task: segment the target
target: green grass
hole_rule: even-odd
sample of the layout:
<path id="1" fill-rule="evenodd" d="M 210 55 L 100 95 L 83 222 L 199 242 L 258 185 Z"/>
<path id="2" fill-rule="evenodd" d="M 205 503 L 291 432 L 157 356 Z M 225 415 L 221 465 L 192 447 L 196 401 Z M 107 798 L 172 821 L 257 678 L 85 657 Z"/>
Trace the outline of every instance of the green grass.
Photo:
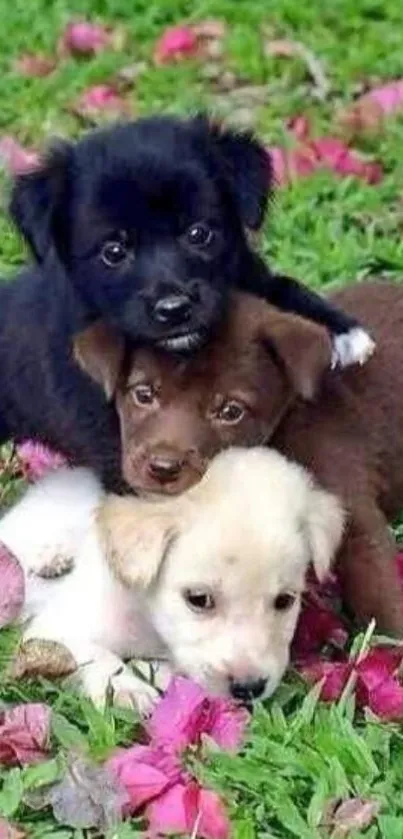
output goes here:
<path id="1" fill-rule="evenodd" d="M 261 87 L 265 96 L 252 114 L 254 126 L 268 144 L 284 140 L 284 120 L 297 113 L 308 114 L 316 131 L 330 131 L 336 109 L 350 101 L 360 85 L 400 76 L 403 72 L 401 9 L 397 0 L 334 0 L 330 3 L 271 0 L 72 0 L 69 4 L 63 0 L 0 0 L 0 70 L 2 79 L 0 133 L 15 134 L 21 142 L 40 147 L 50 134 L 77 136 L 82 127 L 69 111 L 70 102 L 88 85 L 109 80 L 122 68 L 145 59 L 147 66 L 129 97 L 135 115 L 159 112 L 190 113 L 207 106 L 213 113 L 237 120 L 238 110 L 230 95 L 219 98 L 205 78 L 204 66 L 192 61 L 179 66 L 156 68 L 150 60 L 154 43 L 165 26 L 186 19 L 222 18 L 228 25 L 223 64 L 252 85 Z M 401 839 L 403 832 L 403 748 L 401 728 L 356 714 L 351 699 L 343 708 L 318 705 L 315 694 L 306 695 L 305 687 L 291 682 L 280 690 L 275 701 L 256 713 L 244 753 L 235 759 L 216 755 L 200 772 L 222 791 L 231 809 L 236 839 L 293 839 L 320 839 L 331 834 L 320 824 L 329 799 L 359 796 L 378 799 L 381 805 L 380 815 L 368 829 L 349 833 L 350 837 Z M 400 164 L 403 139 L 403 119 L 391 119 L 379 137 L 361 142 L 362 151 L 376 155 L 384 164 L 385 178 L 375 187 L 321 173 L 277 194 L 260 242 L 263 251 L 279 270 L 299 277 L 315 288 L 340 285 L 381 273 L 397 278 L 403 274 L 402 205 L 403 170 Z M 73 747 L 87 750 L 94 759 L 104 758 L 116 744 L 129 743 L 136 735 L 136 722 L 130 714 L 110 711 L 103 717 L 85 700 L 47 683 L 17 685 L 2 677 L 0 684 L 1 701 L 40 699 L 50 702 L 56 713 L 53 740 L 56 753 Z M 76 14 L 123 25 L 129 35 L 124 51 L 104 54 L 91 60 L 66 60 L 46 79 L 27 79 L 13 72 L 13 59 L 25 50 L 52 52 L 64 24 Z M 0 773 L 0 811 L 17 819 L 34 839 L 82 839 L 86 834 L 56 825 L 48 810 L 34 813 L 21 804 L 22 790 L 32 784 L 32 776 L 18 771 Z M 300 61 L 265 57 L 262 36 L 263 25 L 274 37 L 299 39 L 321 59 L 331 84 L 330 97 L 320 105 L 314 98 Z M 24 258 L 23 247 L 4 214 L 0 218 L 0 273 L 11 274 Z M 9 630 L 0 636 L 0 664 L 5 664 L 15 643 L 15 633 Z M 0 482 L 0 501 L 6 503 L 15 489 L 8 473 Z M 113 835 L 121 838 L 139 835 L 140 826 L 134 822 Z M 2 178 L 2 205 L 6 205 L 8 185 Z"/>

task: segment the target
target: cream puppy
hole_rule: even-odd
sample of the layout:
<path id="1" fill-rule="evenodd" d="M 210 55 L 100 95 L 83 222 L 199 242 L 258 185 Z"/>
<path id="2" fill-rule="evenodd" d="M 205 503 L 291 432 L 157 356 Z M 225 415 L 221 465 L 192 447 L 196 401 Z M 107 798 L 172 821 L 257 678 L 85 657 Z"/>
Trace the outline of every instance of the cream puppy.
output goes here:
<path id="1" fill-rule="evenodd" d="M 123 661 L 133 658 L 166 660 L 167 670 L 190 676 L 214 693 L 249 700 L 271 695 L 288 665 L 290 643 L 294 633 L 308 566 L 312 563 L 318 577 L 325 577 L 342 536 L 343 514 L 336 498 L 316 487 L 307 471 L 272 450 L 233 448 L 215 457 L 200 483 L 181 496 L 161 500 L 105 496 L 95 475 L 84 469 L 63 469 L 51 474 L 27 492 L 24 498 L 0 521 L 0 539 L 18 556 L 26 572 L 27 590 L 25 639 L 46 639 L 62 643 L 73 655 L 82 689 L 100 704 L 109 690 L 117 703 L 130 701 L 146 713 L 155 697 L 155 689 L 144 683 Z M 39 575 L 72 566 L 70 571 L 55 579 L 45 579 Z"/>

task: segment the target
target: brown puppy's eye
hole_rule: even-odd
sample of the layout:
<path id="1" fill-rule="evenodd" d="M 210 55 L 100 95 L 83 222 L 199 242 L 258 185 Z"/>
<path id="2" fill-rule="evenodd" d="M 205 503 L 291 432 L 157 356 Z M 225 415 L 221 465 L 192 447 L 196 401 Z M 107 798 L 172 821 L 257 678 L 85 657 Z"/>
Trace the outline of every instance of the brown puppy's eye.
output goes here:
<path id="1" fill-rule="evenodd" d="M 186 236 L 188 244 L 198 247 L 204 247 L 212 243 L 214 235 L 213 231 L 204 221 L 193 225 L 187 230 Z"/>
<path id="2" fill-rule="evenodd" d="M 128 247 L 122 242 L 117 240 L 115 241 L 109 241 L 105 243 L 101 251 L 101 258 L 104 264 L 108 267 L 117 267 L 125 261 L 128 255 Z"/>
<path id="3" fill-rule="evenodd" d="M 246 410 L 243 404 L 235 400 L 229 400 L 223 404 L 218 413 L 217 417 L 222 423 L 231 424 L 235 424 L 239 422 L 243 419 Z"/>
<path id="4" fill-rule="evenodd" d="M 199 589 L 184 589 L 183 596 L 186 603 L 193 611 L 201 613 L 215 610 L 215 601 L 213 595 L 209 590 Z"/>
<path id="5" fill-rule="evenodd" d="M 144 383 L 142 384 L 138 384 L 131 387 L 130 391 L 133 397 L 137 404 L 143 407 L 146 406 L 150 406 L 154 405 L 157 400 L 157 395 L 155 390 L 152 385 Z"/>
<path id="6" fill-rule="evenodd" d="M 290 609 L 295 602 L 296 596 L 290 593 L 285 592 L 280 594 L 275 598 L 274 603 L 274 608 L 278 611 L 286 611 Z"/>

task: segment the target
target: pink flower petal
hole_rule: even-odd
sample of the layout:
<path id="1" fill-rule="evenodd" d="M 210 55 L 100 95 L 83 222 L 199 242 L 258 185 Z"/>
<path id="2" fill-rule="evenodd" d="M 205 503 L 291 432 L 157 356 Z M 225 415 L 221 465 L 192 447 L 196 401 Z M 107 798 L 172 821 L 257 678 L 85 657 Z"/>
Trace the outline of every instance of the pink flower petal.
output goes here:
<path id="1" fill-rule="evenodd" d="M 370 709 L 381 718 L 388 720 L 399 720 L 403 718 L 403 688 L 395 678 L 391 677 L 372 690 L 367 698 L 367 702 L 363 702 L 363 697 L 359 695 L 359 686 L 357 689 L 357 697 L 361 700 L 361 704 L 367 704 Z"/>
<path id="2" fill-rule="evenodd" d="M 46 77 L 56 68 L 56 60 L 42 54 L 24 53 L 14 62 L 14 69 L 21 74 L 30 77 Z"/>
<path id="3" fill-rule="evenodd" d="M 167 753 L 160 747 L 136 745 L 128 749 L 122 749 L 109 759 L 106 765 L 108 769 L 128 793 L 129 799 L 128 812 L 133 813 L 146 804 L 156 798 L 181 779 L 181 765 L 172 753 Z"/>
<path id="4" fill-rule="evenodd" d="M 24 839 L 27 837 L 27 833 L 23 829 L 16 825 L 9 822 L 4 819 L 0 818 L 0 839 Z"/>
<path id="5" fill-rule="evenodd" d="M 351 672 L 352 666 L 351 662 L 332 662 L 319 659 L 315 659 L 308 663 L 306 663 L 298 669 L 303 678 L 311 684 L 315 684 L 323 679 L 324 681 L 321 692 L 321 699 L 325 701 L 334 701 L 339 698 L 346 684 L 348 678 Z"/>
<path id="6" fill-rule="evenodd" d="M 78 116 L 89 121 L 97 121 L 101 118 L 116 119 L 130 114 L 130 105 L 116 89 L 110 85 L 106 84 L 100 84 L 92 87 L 83 92 L 71 110 Z"/>
<path id="7" fill-rule="evenodd" d="M 238 747 L 242 739 L 248 718 L 247 712 L 229 700 L 208 696 L 200 686 L 190 680 L 176 676 L 171 682 L 164 696 L 156 706 L 147 727 L 153 741 L 169 748 L 179 751 L 190 745 L 199 743 L 203 734 L 208 735 L 222 748 L 232 750 Z"/>
<path id="8" fill-rule="evenodd" d="M 154 52 L 154 62 L 159 65 L 182 60 L 187 57 L 196 55 L 198 50 L 198 38 L 196 33 L 191 27 L 183 25 L 171 27 L 166 30 L 156 44 Z"/>
<path id="9" fill-rule="evenodd" d="M 51 713 L 50 708 L 41 703 L 29 703 L 22 705 L 18 705 L 11 709 L 0 712 L 0 762 L 7 765 L 36 763 L 48 757 Z"/>
<path id="10" fill-rule="evenodd" d="M 230 833 L 230 825 L 222 801 L 216 793 L 201 788 L 194 780 L 187 784 L 183 783 L 176 784 L 158 799 L 148 806 L 146 814 L 149 820 L 149 826 L 152 833 L 159 834 L 177 833 L 190 835 L 194 834 L 205 839 L 227 839 Z"/>
<path id="11" fill-rule="evenodd" d="M 301 612 L 293 642 L 293 655 L 297 657 L 304 657 L 310 653 L 319 651 L 325 644 L 331 644 L 343 649 L 348 638 L 348 634 L 340 619 L 323 601 L 321 605 L 315 603 L 308 601 Z"/>
<path id="12" fill-rule="evenodd" d="M 69 53 L 76 55 L 89 56 L 97 54 L 107 49 L 111 46 L 112 40 L 111 30 L 100 24 L 93 23 L 89 21 L 83 20 L 72 22 L 66 26 L 59 43 L 60 52 Z"/>
<path id="13" fill-rule="evenodd" d="M 377 687 L 394 674 L 402 662 L 403 656 L 403 646 L 397 646 L 395 647 L 381 647 L 371 649 L 361 661 L 357 664 L 355 668 L 362 684 L 370 691 Z"/>
<path id="14" fill-rule="evenodd" d="M 11 136 L 6 135 L 0 138 L 0 160 L 3 166 L 13 175 L 31 171 L 39 165 L 39 155 L 34 150 L 26 149 Z"/>
<path id="15" fill-rule="evenodd" d="M 17 446 L 17 454 L 21 467 L 22 473 L 27 480 L 34 481 L 38 480 L 50 471 L 61 467 L 67 463 L 64 457 L 41 444 L 31 441 L 27 441 Z"/>
<path id="16" fill-rule="evenodd" d="M 403 80 L 398 80 L 375 88 L 367 93 L 365 97 L 374 101 L 379 104 L 385 114 L 389 114 L 395 112 L 403 107 Z"/>
<path id="17" fill-rule="evenodd" d="M 16 619 L 20 614 L 25 598 L 25 581 L 23 569 L 17 559 L 4 545 L 0 543 L 0 628 L 4 627 Z"/>

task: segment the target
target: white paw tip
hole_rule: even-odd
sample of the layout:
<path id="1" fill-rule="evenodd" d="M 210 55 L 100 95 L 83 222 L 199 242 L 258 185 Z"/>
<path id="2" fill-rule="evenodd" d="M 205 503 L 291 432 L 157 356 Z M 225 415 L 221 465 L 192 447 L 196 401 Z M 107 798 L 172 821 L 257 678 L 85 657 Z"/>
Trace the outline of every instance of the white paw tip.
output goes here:
<path id="1" fill-rule="evenodd" d="M 372 355 L 375 349 L 375 343 L 368 333 L 363 329 L 359 327 L 354 327 L 349 332 L 336 336 L 333 343 L 333 348 L 331 364 L 332 369 L 339 367 L 344 368 L 354 364 L 358 364 L 363 365 Z"/>

